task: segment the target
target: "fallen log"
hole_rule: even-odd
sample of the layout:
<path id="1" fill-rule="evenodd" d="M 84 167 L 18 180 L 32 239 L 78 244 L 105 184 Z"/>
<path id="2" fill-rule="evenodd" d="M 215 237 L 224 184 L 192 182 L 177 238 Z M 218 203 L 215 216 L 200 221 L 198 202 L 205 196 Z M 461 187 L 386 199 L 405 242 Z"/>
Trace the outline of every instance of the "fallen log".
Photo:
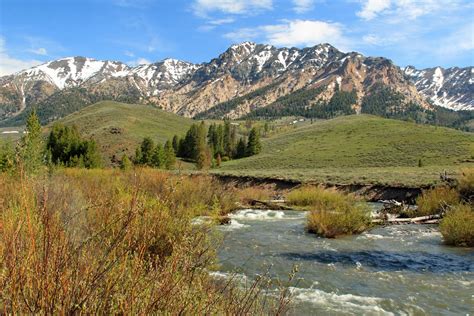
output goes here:
<path id="1" fill-rule="evenodd" d="M 377 224 L 407 224 L 411 223 L 422 224 L 434 224 L 439 223 L 441 216 L 437 214 L 434 215 L 424 216 L 409 218 L 400 218 L 378 219 L 374 219 L 373 218 L 372 223 Z"/>

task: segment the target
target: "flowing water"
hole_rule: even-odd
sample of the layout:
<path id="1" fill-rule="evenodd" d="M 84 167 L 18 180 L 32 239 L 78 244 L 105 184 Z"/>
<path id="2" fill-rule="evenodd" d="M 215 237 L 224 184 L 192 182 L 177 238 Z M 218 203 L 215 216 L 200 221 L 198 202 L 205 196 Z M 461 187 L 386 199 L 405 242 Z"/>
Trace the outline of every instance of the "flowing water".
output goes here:
<path id="1" fill-rule="evenodd" d="M 305 232 L 305 212 L 283 211 L 242 210 L 232 215 L 231 225 L 218 227 L 224 234 L 224 241 L 219 253 L 221 268 L 216 274 L 222 277 L 239 275 L 243 278 L 251 279 L 269 269 L 272 277 L 285 280 L 294 265 L 299 265 L 297 280 L 291 286 L 293 297 L 293 314 L 299 315 L 330 314 L 377 315 L 394 314 L 425 315 L 461 315 L 474 314 L 474 250 L 444 246 L 436 225 L 398 225 L 375 228 L 363 234 L 336 239 L 324 239 Z"/>

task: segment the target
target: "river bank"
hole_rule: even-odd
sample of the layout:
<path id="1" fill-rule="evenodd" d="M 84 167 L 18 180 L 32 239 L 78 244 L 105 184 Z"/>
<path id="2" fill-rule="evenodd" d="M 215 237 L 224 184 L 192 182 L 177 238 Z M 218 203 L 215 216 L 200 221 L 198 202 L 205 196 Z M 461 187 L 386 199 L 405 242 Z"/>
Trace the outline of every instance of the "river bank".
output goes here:
<path id="1" fill-rule="evenodd" d="M 220 267 L 216 274 L 221 277 L 230 277 L 236 274 L 244 282 L 269 269 L 272 279 L 286 280 L 288 274 L 294 265 L 298 265 L 297 282 L 289 284 L 294 300 L 292 315 L 330 314 L 335 315 L 350 315 L 437 314 L 457 315 L 470 313 L 474 302 L 471 289 L 474 284 L 474 254 L 471 248 L 455 248 L 444 245 L 438 229 L 435 225 L 399 225 L 384 227 L 376 227 L 359 235 L 333 239 L 321 238 L 305 231 L 306 211 L 247 210 L 238 211 L 230 215 L 231 221 L 230 225 L 216 227 L 224 236 L 224 241 L 218 252 Z M 370 204 L 375 209 L 381 208 L 381 204 Z"/>
<path id="2" fill-rule="evenodd" d="M 334 188 L 341 192 L 354 194 L 361 197 L 369 202 L 376 202 L 382 200 L 393 200 L 409 204 L 414 204 L 416 198 L 421 194 L 423 189 L 427 189 L 431 186 L 417 186 L 413 187 L 405 186 L 399 186 L 363 184 L 342 184 L 326 183 L 304 182 L 296 180 L 292 180 L 273 178 L 245 176 L 241 176 L 224 174 L 214 174 L 212 175 L 224 183 L 233 183 L 239 187 L 266 187 L 270 186 L 274 187 L 277 195 L 300 186 L 304 184 L 319 185 L 326 188 Z"/>

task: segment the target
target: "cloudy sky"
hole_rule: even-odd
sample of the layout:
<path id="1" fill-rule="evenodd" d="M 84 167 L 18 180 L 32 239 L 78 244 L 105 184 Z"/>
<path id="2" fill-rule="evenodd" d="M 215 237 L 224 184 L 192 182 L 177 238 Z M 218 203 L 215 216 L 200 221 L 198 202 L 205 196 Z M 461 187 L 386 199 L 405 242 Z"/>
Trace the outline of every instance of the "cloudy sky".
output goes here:
<path id="1" fill-rule="evenodd" d="M 437 66 L 472 66 L 474 62 L 474 1 L 468 0 L 233 0 L 0 0 L 0 75 L 5 75 L 50 60 L 70 56 L 81 56 L 124 61 L 131 65 L 153 62 L 170 57 L 197 63 L 207 61 L 221 53 L 232 44 L 248 40 L 283 47 L 305 47 L 327 42 L 344 51 L 358 51 L 366 55 L 388 57 L 400 66 L 413 65 L 419 68 Z"/>

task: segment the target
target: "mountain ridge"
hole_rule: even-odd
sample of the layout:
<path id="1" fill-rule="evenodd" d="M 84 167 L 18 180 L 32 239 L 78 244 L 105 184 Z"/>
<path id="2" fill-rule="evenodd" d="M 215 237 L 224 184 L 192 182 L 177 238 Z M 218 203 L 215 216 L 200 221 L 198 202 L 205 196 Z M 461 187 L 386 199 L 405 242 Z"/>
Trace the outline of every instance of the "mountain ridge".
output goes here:
<path id="1" fill-rule="evenodd" d="M 271 85 L 278 80 L 279 84 L 267 90 L 264 95 L 259 95 L 229 110 L 224 116 L 231 118 L 239 118 L 256 109 L 267 106 L 279 98 L 300 89 L 327 87 L 318 98 L 328 101 L 334 93 L 335 88 L 346 91 L 356 91 L 358 100 L 353 106 L 355 110 L 360 111 L 360 101 L 377 84 L 387 85 L 404 96 L 407 102 L 417 103 L 423 108 L 431 108 L 432 104 L 458 110 L 474 110 L 472 67 L 463 68 L 462 73 L 449 69 L 445 70 L 447 80 L 441 81 L 428 70 L 419 70 L 412 67 L 399 68 L 389 59 L 382 57 L 367 57 L 357 52 L 344 53 L 327 43 L 305 48 L 279 48 L 269 45 L 245 42 L 231 46 L 217 57 L 207 62 L 196 64 L 169 58 L 153 63 L 132 67 L 119 61 L 99 60 L 83 57 L 69 57 L 53 61 L 0 78 L 0 121 L 20 117 L 25 110 L 32 107 L 43 108 L 52 107 L 44 121 L 50 121 L 70 113 L 74 109 L 105 99 L 151 104 L 168 111 L 192 118 L 222 103 Z M 71 99 L 75 88 L 81 95 L 80 101 Z M 461 74 L 461 79 L 456 80 L 456 74 Z M 58 113 L 52 116 L 55 109 Z"/>

